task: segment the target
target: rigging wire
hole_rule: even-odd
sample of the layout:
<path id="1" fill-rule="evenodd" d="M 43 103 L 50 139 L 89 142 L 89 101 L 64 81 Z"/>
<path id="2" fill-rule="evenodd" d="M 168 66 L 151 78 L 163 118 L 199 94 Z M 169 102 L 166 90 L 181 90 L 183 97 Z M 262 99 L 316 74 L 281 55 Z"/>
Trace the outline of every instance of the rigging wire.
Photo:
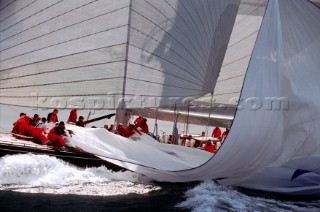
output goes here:
<path id="1" fill-rule="evenodd" d="M 206 139 L 208 137 L 208 133 L 210 120 L 211 114 L 211 110 L 213 106 L 213 101 L 214 97 L 213 99 L 213 93 L 211 93 L 211 96 L 210 107 L 208 119 L 205 132 L 206 132 Z"/>

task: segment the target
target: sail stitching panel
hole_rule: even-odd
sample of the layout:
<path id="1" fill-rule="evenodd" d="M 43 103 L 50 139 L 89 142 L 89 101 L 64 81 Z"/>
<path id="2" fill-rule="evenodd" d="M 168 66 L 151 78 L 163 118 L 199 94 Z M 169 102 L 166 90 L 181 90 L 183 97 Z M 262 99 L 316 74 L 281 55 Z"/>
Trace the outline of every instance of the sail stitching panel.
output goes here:
<path id="1" fill-rule="evenodd" d="M 70 56 L 79 55 L 77 54 L 92 52 L 97 50 L 101 50 L 107 48 L 113 47 L 120 46 L 126 43 L 121 43 L 119 44 L 115 44 L 107 46 L 100 47 L 95 49 L 86 50 L 81 52 L 71 53 L 72 54 L 62 55 L 57 57 L 53 57 L 48 59 L 43 60 L 34 62 L 21 65 L 0 70 L 0 72 L 4 72 L 10 70 L 23 67 L 29 65 L 37 64 L 48 61 L 52 61 L 53 60 L 62 58 Z"/>
<path id="2" fill-rule="evenodd" d="M 27 43 L 30 41 L 32 41 L 45 36 L 64 30 L 77 25 L 80 24 L 84 23 L 88 21 L 93 20 L 100 17 L 116 12 L 128 8 L 126 7 L 122 7 L 108 12 L 106 13 L 101 14 L 97 16 L 92 17 L 82 21 L 74 23 L 64 27 L 57 29 L 41 35 L 28 40 L 22 42 L 1 50 L 0 52 L 6 51 L 7 50 L 25 43 Z M 49 21 L 56 19 L 56 18 L 64 15 L 74 11 L 78 9 L 86 6 L 95 2 L 91 2 L 86 4 L 69 11 L 45 21 L 26 29 L 20 32 L 10 36 L 2 40 L 0 40 L 0 42 L 4 41 L 10 38 L 20 34 L 33 28 Z"/>

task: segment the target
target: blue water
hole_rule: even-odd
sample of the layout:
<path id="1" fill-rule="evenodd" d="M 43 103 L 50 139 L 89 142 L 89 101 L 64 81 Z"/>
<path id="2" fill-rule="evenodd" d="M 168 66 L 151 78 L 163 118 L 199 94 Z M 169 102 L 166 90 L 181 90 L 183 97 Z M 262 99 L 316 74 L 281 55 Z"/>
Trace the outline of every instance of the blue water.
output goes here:
<path id="1" fill-rule="evenodd" d="M 320 211 L 320 200 L 316 198 L 287 197 L 280 195 L 254 191 L 231 187 L 221 186 L 212 181 L 179 184 L 175 183 L 156 183 L 145 177 L 131 172 L 113 172 L 104 167 L 81 169 L 73 166 L 53 157 L 29 154 L 23 155 L 7 156 L 0 158 L 0 211 L 117 211 Z"/>

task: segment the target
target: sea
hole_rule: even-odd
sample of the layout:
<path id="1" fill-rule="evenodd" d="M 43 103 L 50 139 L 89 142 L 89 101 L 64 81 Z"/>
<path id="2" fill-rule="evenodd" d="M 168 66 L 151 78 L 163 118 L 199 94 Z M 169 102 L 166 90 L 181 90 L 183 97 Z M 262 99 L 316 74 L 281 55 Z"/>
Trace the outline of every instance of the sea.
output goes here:
<path id="1" fill-rule="evenodd" d="M 200 211 L 303 211 L 320 211 L 320 197 L 294 197 L 228 186 L 222 186 L 213 181 L 185 183 L 157 183 L 147 177 L 129 171 L 121 172 L 113 172 L 105 167 L 91 168 L 79 168 L 54 157 L 44 155 L 23 154 L 19 155 L 7 155 L 0 158 L 0 211 Z M 33 113 L 38 113 L 41 117 L 46 111 L 27 111 L 20 108 L 5 107 L 1 106 L 0 117 L 2 132 L 10 128 L 15 118 L 17 118 L 20 112 Z M 209 129 L 205 126 L 192 126 L 191 130 L 198 132 L 207 130 L 212 132 L 212 128 Z M 167 122 L 160 127 L 169 132 L 171 128 Z M 95 124 L 99 127 L 113 121 L 109 120 Z M 68 115 L 68 111 L 57 114 L 64 118 Z M 179 126 L 180 131 L 184 126 Z"/>

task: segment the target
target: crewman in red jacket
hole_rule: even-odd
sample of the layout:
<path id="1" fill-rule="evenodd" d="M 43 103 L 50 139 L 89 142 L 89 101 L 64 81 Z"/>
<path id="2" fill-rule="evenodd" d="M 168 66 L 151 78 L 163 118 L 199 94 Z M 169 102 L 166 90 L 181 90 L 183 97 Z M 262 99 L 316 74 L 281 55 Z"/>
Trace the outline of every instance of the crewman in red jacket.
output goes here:
<path id="1" fill-rule="evenodd" d="M 123 136 L 127 138 L 131 137 L 136 131 L 140 136 L 141 134 L 138 129 L 136 129 L 135 125 L 131 124 L 124 129 L 124 134 Z"/>
<path id="2" fill-rule="evenodd" d="M 217 138 L 221 136 L 221 131 L 219 127 L 215 127 L 212 133 L 212 137 Z"/>
<path id="3" fill-rule="evenodd" d="M 229 132 L 229 128 L 226 128 L 226 131 L 223 132 L 222 137 L 223 138 L 227 137 L 227 136 Z"/>
<path id="4" fill-rule="evenodd" d="M 31 118 L 26 115 L 22 115 L 15 123 L 14 130 L 16 127 L 18 134 L 26 136 L 31 136 L 35 139 L 40 141 L 43 144 L 47 143 L 48 139 L 44 136 L 43 132 L 43 128 L 37 128 L 32 125 L 33 121 L 34 122 Z"/>
<path id="5" fill-rule="evenodd" d="M 69 117 L 67 121 L 67 123 L 75 124 L 77 120 L 77 109 L 74 109 L 70 111 L 70 113 Z"/>
<path id="6" fill-rule="evenodd" d="M 29 117 L 25 115 L 27 114 L 24 113 L 20 113 L 20 117 L 19 118 L 13 125 L 12 133 L 17 134 L 19 133 L 19 129 L 18 129 L 20 124 L 22 123 L 20 122 L 28 122 Z"/>
<path id="7" fill-rule="evenodd" d="M 136 119 L 134 122 L 134 124 L 136 128 L 140 127 L 142 120 L 143 122 L 143 118 L 144 117 L 140 116 L 137 118 Z"/>
<path id="8" fill-rule="evenodd" d="M 147 123 L 147 119 L 144 118 L 141 122 L 140 125 L 141 131 L 147 134 L 149 133 L 149 131 Z"/>
<path id="9" fill-rule="evenodd" d="M 115 132 L 115 134 L 117 134 L 123 136 L 124 136 L 124 129 L 122 123 L 119 123 Z"/>
<path id="10" fill-rule="evenodd" d="M 52 146 L 57 147 L 65 146 L 64 145 L 65 143 L 63 137 L 61 136 L 66 136 L 65 127 L 65 125 L 63 121 L 62 121 L 57 125 L 59 126 L 56 126 L 49 131 L 48 138 L 51 142 Z"/>
<path id="11" fill-rule="evenodd" d="M 58 115 L 58 110 L 56 109 L 54 109 L 53 112 L 48 114 L 47 121 L 48 123 L 53 122 L 54 123 L 58 122 L 58 118 L 57 113 Z"/>
<path id="12" fill-rule="evenodd" d="M 83 116 L 80 116 L 78 121 L 76 122 L 76 126 L 85 127 L 84 118 Z"/>
<path id="13" fill-rule="evenodd" d="M 213 144 L 212 144 L 211 140 L 208 140 L 204 147 L 204 150 L 212 153 L 215 153 L 215 149 Z"/>
<path id="14" fill-rule="evenodd" d="M 31 136 L 38 141 L 36 141 L 37 144 L 39 140 L 41 144 L 46 144 L 48 142 L 48 138 L 43 134 L 44 130 L 44 128 L 36 128 L 32 126 L 31 129 Z"/>

